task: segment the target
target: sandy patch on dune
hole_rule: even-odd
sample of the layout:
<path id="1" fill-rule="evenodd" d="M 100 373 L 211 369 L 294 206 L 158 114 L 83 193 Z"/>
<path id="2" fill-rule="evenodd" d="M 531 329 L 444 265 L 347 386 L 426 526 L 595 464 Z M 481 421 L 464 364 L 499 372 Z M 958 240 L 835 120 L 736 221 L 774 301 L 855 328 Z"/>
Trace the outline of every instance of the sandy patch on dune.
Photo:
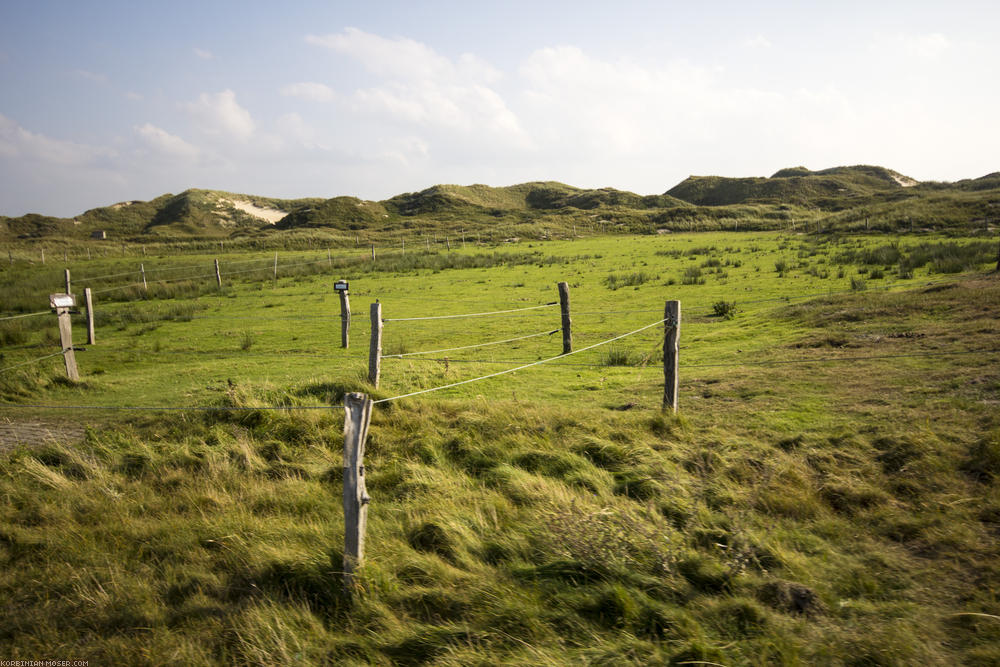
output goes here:
<path id="1" fill-rule="evenodd" d="M 287 215 L 287 213 L 278 209 L 262 207 L 257 206 L 251 202 L 246 200 L 227 200 L 232 207 L 242 211 L 250 215 L 266 221 L 271 224 L 275 224 Z"/>

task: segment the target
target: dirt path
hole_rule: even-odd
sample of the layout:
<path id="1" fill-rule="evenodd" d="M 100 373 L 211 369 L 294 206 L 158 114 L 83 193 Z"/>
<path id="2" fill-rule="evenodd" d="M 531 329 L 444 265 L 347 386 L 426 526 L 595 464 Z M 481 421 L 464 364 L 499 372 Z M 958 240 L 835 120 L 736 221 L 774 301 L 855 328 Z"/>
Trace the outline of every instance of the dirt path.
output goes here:
<path id="1" fill-rule="evenodd" d="M 14 420 L 0 417 L 0 452 L 4 452 L 21 445 L 36 446 L 54 442 L 72 442 L 82 439 L 85 431 L 84 426 L 66 422 L 31 419 L 23 420 Z"/>

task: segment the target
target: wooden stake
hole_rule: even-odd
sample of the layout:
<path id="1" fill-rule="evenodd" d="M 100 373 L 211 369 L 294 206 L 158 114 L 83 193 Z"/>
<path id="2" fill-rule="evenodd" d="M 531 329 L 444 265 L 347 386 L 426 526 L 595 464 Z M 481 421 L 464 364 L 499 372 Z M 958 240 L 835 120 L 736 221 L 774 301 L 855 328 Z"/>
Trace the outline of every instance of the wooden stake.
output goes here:
<path id="1" fill-rule="evenodd" d="M 278 254 L 277 252 L 276 252 L 275 251 L 273 270 L 273 279 L 276 283 L 277 277 Z"/>
<path id="2" fill-rule="evenodd" d="M 87 248 L 88 260 L 90 260 L 92 259 L 91 254 L 91 250 L 89 247 Z"/>
<path id="3" fill-rule="evenodd" d="M 84 291 L 86 308 L 87 338 L 87 344 L 91 345 L 95 344 L 95 335 L 94 312 L 91 288 L 87 287 Z"/>
<path id="4" fill-rule="evenodd" d="M 451 251 L 450 238 L 446 238 L 447 246 L 447 248 L 449 252 Z"/>
<path id="5" fill-rule="evenodd" d="M 344 398 L 345 418 L 344 435 L 343 500 L 345 527 L 345 535 L 343 564 L 344 568 L 344 592 L 349 595 L 356 591 L 355 572 L 363 564 L 368 508 L 371 499 L 366 490 L 363 461 L 366 440 L 370 423 L 373 402 L 367 395 L 360 393 L 347 393 Z"/>
<path id="6" fill-rule="evenodd" d="M 371 254 L 372 262 L 376 262 L 375 244 L 371 244 Z"/>
<path id="7" fill-rule="evenodd" d="M 140 269 L 141 275 L 144 291 L 148 290 L 147 284 L 146 277 L 143 264 L 140 264 Z"/>
<path id="8" fill-rule="evenodd" d="M 71 286 L 71 282 L 70 271 L 67 267 L 64 271 L 65 283 L 65 293 L 70 294 L 72 293 Z"/>
<path id="9" fill-rule="evenodd" d="M 79 380 L 79 375 L 74 353 L 72 341 L 71 318 L 69 307 L 61 307 L 57 309 L 58 323 L 61 343 L 65 366 L 68 379 L 75 382 Z"/>
<path id="10" fill-rule="evenodd" d="M 371 331 L 369 362 L 369 382 L 373 387 L 378 388 L 380 377 L 380 365 L 382 350 L 382 335 L 383 325 L 381 313 L 381 305 L 377 299 L 370 307 Z"/>
<path id="11" fill-rule="evenodd" d="M 666 301 L 664 316 L 664 345 L 663 349 L 664 365 L 664 387 L 663 410 L 670 409 L 676 414 L 678 407 L 678 360 L 680 325 L 681 314 L 680 309 L 680 300 Z"/>
<path id="12" fill-rule="evenodd" d="M 561 314 L 562 330 L 563 354 L 567 354 L 572 351 L 572 344 L 571 325 L 569 295 L 569 290 L 568 283 L 564 282 L 559 282 L 558 287 Z"/>
<path id="13" fill-rule="evenodd" d="M 45 265 L 45 260 L 44 249 L 42 249 L 40 250 L 41 256 L 41 264 Z"/>
<path id="14" fill-rule="evenodd" d="M 145 258 L 146 255 L 146 250 L 144 245 L 140 247 L 142 247 L 142 253 Z"/>
<path id="15" fill-rule="evenodd" d="M 66 250 L 64 250 L 64 263 L 67 263 L 68 261 L 68 254 Z M 67 291 L 68 293 L 68 290 Z"/>
<path id="16" fill-rule="evenodd" d="M 221 276 L 219 260 L 216 258 L 214 261 L 215 274 L 217 282 L 217 285 L 220 289 L 222 287 L 222 283 Z"/>
<path id="17" fill-rule="evenodd" d="M 340 291 L 340 299 L 342 331 L 342 348 L 349 348 L 350 313 L 349 297 L 347 289 Z"/>

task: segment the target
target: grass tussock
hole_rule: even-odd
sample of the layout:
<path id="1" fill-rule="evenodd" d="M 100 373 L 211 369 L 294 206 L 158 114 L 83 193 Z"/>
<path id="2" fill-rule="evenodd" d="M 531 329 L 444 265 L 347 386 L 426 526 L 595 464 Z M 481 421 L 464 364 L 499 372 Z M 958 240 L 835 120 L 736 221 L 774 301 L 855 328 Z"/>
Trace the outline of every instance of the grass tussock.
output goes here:
<path id="1" fill-rule="evenodd" d="M 970 568 L 989 578 L 997 557 L 977 508 L 947 501 L 980 488 L 992 497 L 999 468 L 995 436 L 950 451 L 920 437 L 846 435 L 828 441 L 776 431 L 765 439 L 734 440 L 679 420 L 626 414 L 611 419 L 589 409 L 525 408 L 513 423 L 507 407 L 445 402 L 435 412 L 407 403 L 375 414 L 366 465 L 372 502 L 362 593 L 350 600 L 341 592 L 340 419 L 329 412 L 254 411 L 259 403 L 311 404 L 320 393 L 330 400 L 347 388 L 257 391 L 236 386 L 225 402 L 247 410 L 170 420 L 156 418 L 130 428 L 89 432 L 82 443 L 13 450 L 0 459 L 0 490 L 8 500 L 0 514 L 4 647 L 16 655 L 54 646 L 79 657 L 139 663 L 182 656 L 185 661 L 236 664 L 344 661 L 405 664 L 491 662 L 571 664 L 626 654 L 631 662 L 821 662 L 851 653 L 883 661 L 993 657 L 992 626 L 978 619 L 953 616 L 968 608 L 997 612 L 988 595 L 966 587 L 961 601 L 950 596 Z M 945 635 L 936 620 L 949 618 L 961 642 Z"/>

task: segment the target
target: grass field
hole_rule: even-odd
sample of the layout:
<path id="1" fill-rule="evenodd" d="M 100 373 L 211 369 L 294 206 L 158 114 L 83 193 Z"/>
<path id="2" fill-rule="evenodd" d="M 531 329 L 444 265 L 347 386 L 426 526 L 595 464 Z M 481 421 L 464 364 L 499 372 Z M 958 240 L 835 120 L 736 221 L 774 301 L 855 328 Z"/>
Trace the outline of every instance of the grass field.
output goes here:
<path id="1" fill-rule="evenodd" d="M 428 252 L 422 247 L 382 254 L 373 265 L 367 251 L 281 251 L 276 282 L 270 252 L 221 255 L 224 287 L 216 288 L 211 253 L 96 259 L 71 265 L 75 292 L 97 290 L 98 343 L 77 354 L 82 382 L 65 382 L 59 357 L 15 367 L 59 350 L 53 314 L 1 320 L 0 399 L 8 434 L 0 462 L 0 598 L 0 654 L 135 664 L 995 664 L 1000 658 L 1000 485 L 999 293 L 993 241 L 939 236 L 845 236 L 750 232 L 601 237 Z M 559 332 L 505 344 L 383 360 L 380 388 L 366 386 L 370 302 L 383 304 L 385 355 L 451 349 L 559 329 L 556 283 L 570 284 L 575 350 L 654 324 L 631 337 L 518 372 L 377 406 L 366 459 L 371 506 L 364 594 L 351 602 L 341 595 L 340 411 L 261 411 L 277 405 L 335 406 L 349 390 L 387 399 L 559 355 Z M 62 291 L 62 266 L 4 266 L 0 295 L 5 317 L 45 310 L 48 293 Z M 680 416 L 662 414 L 662 308 L 667 299 L 682 300 Z M 341 350 L 337 277 L 351 280 L 352 347 Z M 120 407 L 247 407 L 231 412 L 121 411 Z M 38 428 L 83 435 L 38 443 Z M 405 319 L 533 308 L 465 319 Z M 148 291 L 133 285 L 140 260 L 148 273 Z M 34 435 L 17 445 L 18 424 Z"/>

